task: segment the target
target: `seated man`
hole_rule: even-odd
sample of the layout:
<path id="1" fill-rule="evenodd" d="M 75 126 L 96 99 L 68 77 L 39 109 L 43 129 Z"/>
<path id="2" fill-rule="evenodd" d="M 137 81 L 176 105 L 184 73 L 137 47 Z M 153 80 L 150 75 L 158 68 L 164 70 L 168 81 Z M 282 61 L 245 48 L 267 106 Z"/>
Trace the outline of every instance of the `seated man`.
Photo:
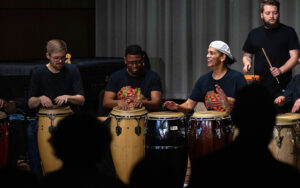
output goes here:
<path id="1" fill-rule="evenodd" d="M 287 86 L 286 90 L 283 95 L 280 96 L 275 99 L 274 102 L 276 104 L 279 106 L 284 106 L 289 109 L 290 109 L 292 105 L 292 109 L 287 111 L 295 112 L 299 113 L 300 101 L 300 75 L 297 75 L 293 77 L 293 78 L 289 83 Z"/>
<path id="2" fill-rule="evenodd" d="M 162 94 L 162 90 L 160 78 L 157 73 L 156 73 L 143 67 L 145 66 L 143 52 L 140 46 L 136 45 L 131 45 L 126 48 L 124 60 L 127 67 L 114 73 L 113 73 L 106 87 L 104 95 L 103 103 L 103 107 L 109 108 L 111 109 L 116 106 L 123 110 L 127 110 L 131 108 L 140 108 L 144 106 L 147 110 L 152 111 L 158 110 L 161 108 Z"/>

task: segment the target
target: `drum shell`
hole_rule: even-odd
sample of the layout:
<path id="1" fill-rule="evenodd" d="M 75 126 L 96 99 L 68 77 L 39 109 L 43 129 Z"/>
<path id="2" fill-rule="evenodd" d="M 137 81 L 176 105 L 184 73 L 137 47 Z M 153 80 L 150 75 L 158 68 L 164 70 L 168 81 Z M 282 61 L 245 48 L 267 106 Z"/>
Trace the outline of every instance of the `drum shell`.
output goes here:
<path id="1" fill-rule="evenodd" d="M 155 146 L 160 146 L 161 148 L 170 146 L 177 147 L 175 146 L 182 147 L 187 145 L 187 130 L 185 124 L 185 120 L 182 116 L 181 118 L 148 118 L 147 121 L 147 128 L 145 132 L 146 136 L 146 148 L 157 147 Z"/>
<path id="2" fill-rule="evenodd" d="M 299 129 L 300 114 L 294 113 L 285 113 L 281 114 L 276 115 L 276 126 L 274 126 L 273 133 L 273 138 L 268 146 L 274 158 L 282 162 L 298 168 L 299 170 L 299 136 L 297 132 L 298 127 Z"/>
<path id="3" fill-rule="evenodd" d="M 124 184 L 129 184 L 130 175 L 132 170 L 137 163 L 145 156 L 145 138 L 144 134 L 145 122 L 145 118 L 147 111 L 143 109 L 136 111 L 125 111 L 123 112 L 119 110 L 113 109 L 110 115 L 110 129 L 112 136 L 112 141 L 110 147 L 112 158 L 115 168 L 117 175 Z"/>
<path id="4" fill-rule="evenodd" d="M 50 143 L 49 144 L 49 139 L 51 136 L 51 132 L 53 128 L 57 126 L 58 122 L 64 118 L 65 117 L 73 113 L 71 109 L 68 107 L 55 107 L 53 108 L 41 108 L 38 113 L 38 130 L 37 134 L 38 144 L 39 154 L 40 152 L 41 163 L 42 169 L 44 174 L 57 170 L 62 167 L 63 162 L 55 156 L 54 151 Z"/>
<path id="5" fill-rule="evenodd" d="M 8 166 L 9 150 L 9 140 L 8 123 L 8 119 L 5 113 L 6 112 L 1 112 L 0 115 L 0 170 L 2 170 Z"/>
<path id="6" fill-rule="evenodd" d="M 175 181 L 183 187 L 186 174 L 187 165 L 188 157 L 188 142 L 187 133 L 186 118 L 183 116 L 169 118 L 164 116 L 162 111 L 162 115 L 159 117 L 148 117 L 147 120 L 146 127 L 147 127 L 145 132 L 146 136 L 146 157 L 155 160 L 163 161 L 168 165 L 172 167 L 173 174 L 176 173 L 176 177 L 179 177 Z M 173 114 L 169 112 L 165 112 L 168 114 Z"/>
<path id="7" fill-rule="evenodd" d="M 228 116 L 224 117 L 200 118 L 193 118 L 192 116 L 189 122 L 190 126 L 189 135 L 189 150 L 190 160 L 192 161 L 196 159 L 201 156 L 206 155 L 213 152 L 223 148 L 233 142 L 233 134 L 234 136 L 231 118 Z"/>

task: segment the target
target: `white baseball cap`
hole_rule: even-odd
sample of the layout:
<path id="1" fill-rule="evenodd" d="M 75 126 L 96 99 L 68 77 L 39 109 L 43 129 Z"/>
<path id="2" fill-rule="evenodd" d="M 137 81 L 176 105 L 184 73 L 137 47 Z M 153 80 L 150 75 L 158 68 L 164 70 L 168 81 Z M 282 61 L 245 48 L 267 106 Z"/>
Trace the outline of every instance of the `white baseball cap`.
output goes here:
<path id="1" fill-rule="evenodd" d="M 233 56 L 232 55 L 229 47 L 225 42 L 221 41 L 214 41 L 210 43 L 209 47 L 215 48 L 216 49 L 221 52 L 225 54 L 231 59 L 233 60 Z"/>

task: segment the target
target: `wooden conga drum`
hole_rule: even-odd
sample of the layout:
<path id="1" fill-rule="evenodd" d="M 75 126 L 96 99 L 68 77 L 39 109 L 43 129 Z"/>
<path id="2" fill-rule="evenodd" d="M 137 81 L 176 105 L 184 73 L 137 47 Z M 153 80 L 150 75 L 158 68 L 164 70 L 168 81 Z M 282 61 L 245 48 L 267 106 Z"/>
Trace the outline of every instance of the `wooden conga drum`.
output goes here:
<path id="1" fill-rule="evenodd" d="M 189 155 L 191 162 L 201 156 L 206 155 L 213 152 L 223 148 L 233 142 L 234 134 L 231 118 L 226 112 L 214 111 L 201 111 L 199 112 L 195 112 L 190 119 L 189 143 Z"/>
<path id="2" fill-rule="evenodd" d="M 8 163 L 9 149 L 9 138 L 8 125 L 8 121 L 7 114 L 4 112 L 0 111 L 0 170 L 3 170 L 6 166 L 7 168 Z"/>
<path id="3" fill-rule="evenodd" d="M 42 168 L 44 174 L 57 170 L 62 167 L 63 162 L 54 155 L 54 151 L 52 147 L 49 142 L 49 138 L 51 137 L 51 132 L 53 128 L 53 127 L 57 126 L 58 122 L 65 117 L 73 113 L 70 107 L 66 106 L 62 107 L 56 106 L 52 108 L 40 108 L 38 114 L 38 131 L 37 135 L 38 139 L 38 146 L 41 160 L 41 164 Z"/>
<path id="4" fill-rule="evenodd" d="M 270 143 L 269 145 L 269 149 L 271 152 L 274 158 L 280 161 L 295 167 L 297 167 L 299 162 L 298 156 L 299 156 L 298 152 L 299 152 L 297 136 L 296 132 L 296 128 L 297 124 L 299 125 L 300 118 L 300 114 L 296 113 L 285 113 L 281 114 L 276 115 L 276 126 L 274 126 L 273 134 L 273 138 Z"/>
<path id="5" fill-rule="evenodd" d="M 130 175 L 132 170 L 137 163 L 145 156 L 145 144 L 144 129 L 145 119 L 147 112 L 146 108 L 127 110 L 128 111 L 119 110 L 118 107 L 114 107 L 109 116 L 111 117 L 110 125 L 111 135 L 112 133 L 111 151 L 113 162 L 115 167 L 116 173 L 122 182 L 126 184 L 129 184 Z"/>

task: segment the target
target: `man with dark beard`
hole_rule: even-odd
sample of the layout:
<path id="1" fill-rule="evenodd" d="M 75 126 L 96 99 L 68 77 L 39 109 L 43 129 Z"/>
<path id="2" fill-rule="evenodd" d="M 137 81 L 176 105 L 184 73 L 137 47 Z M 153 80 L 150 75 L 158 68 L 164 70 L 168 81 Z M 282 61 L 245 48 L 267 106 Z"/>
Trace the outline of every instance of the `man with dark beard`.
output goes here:
<path id="1" fill-rule="evenodd" d="M 280 96 L 292 77 L 292 68 L 297 65 L 299 43 L 297 35 L 293 28 L 280 23 L 279 19 L 280 15 L 279 11 L 280 7 L 280 3 L 276 0 L 263 0 L 260 6 L 261 10 L 261 14 L 260 15 L 264 25 L 254 29 L 250 32 L 244 44 L 243 49 L 244 53 L 243 58 L 243 65 L 244 63 L 243 72 L 248 73 L 251 69 L 253 64 L 251 64 L 253 56 L 255 56 L 254 65 L 254 74 L 260 75 L 260 81 L 264 86 L 268 88 L 271 93 L 273 98 Z M 268 64 L 267 58 L 268 58 L 272 66 Z M 263 49 L 266 51 L 264 55 Z"/>

